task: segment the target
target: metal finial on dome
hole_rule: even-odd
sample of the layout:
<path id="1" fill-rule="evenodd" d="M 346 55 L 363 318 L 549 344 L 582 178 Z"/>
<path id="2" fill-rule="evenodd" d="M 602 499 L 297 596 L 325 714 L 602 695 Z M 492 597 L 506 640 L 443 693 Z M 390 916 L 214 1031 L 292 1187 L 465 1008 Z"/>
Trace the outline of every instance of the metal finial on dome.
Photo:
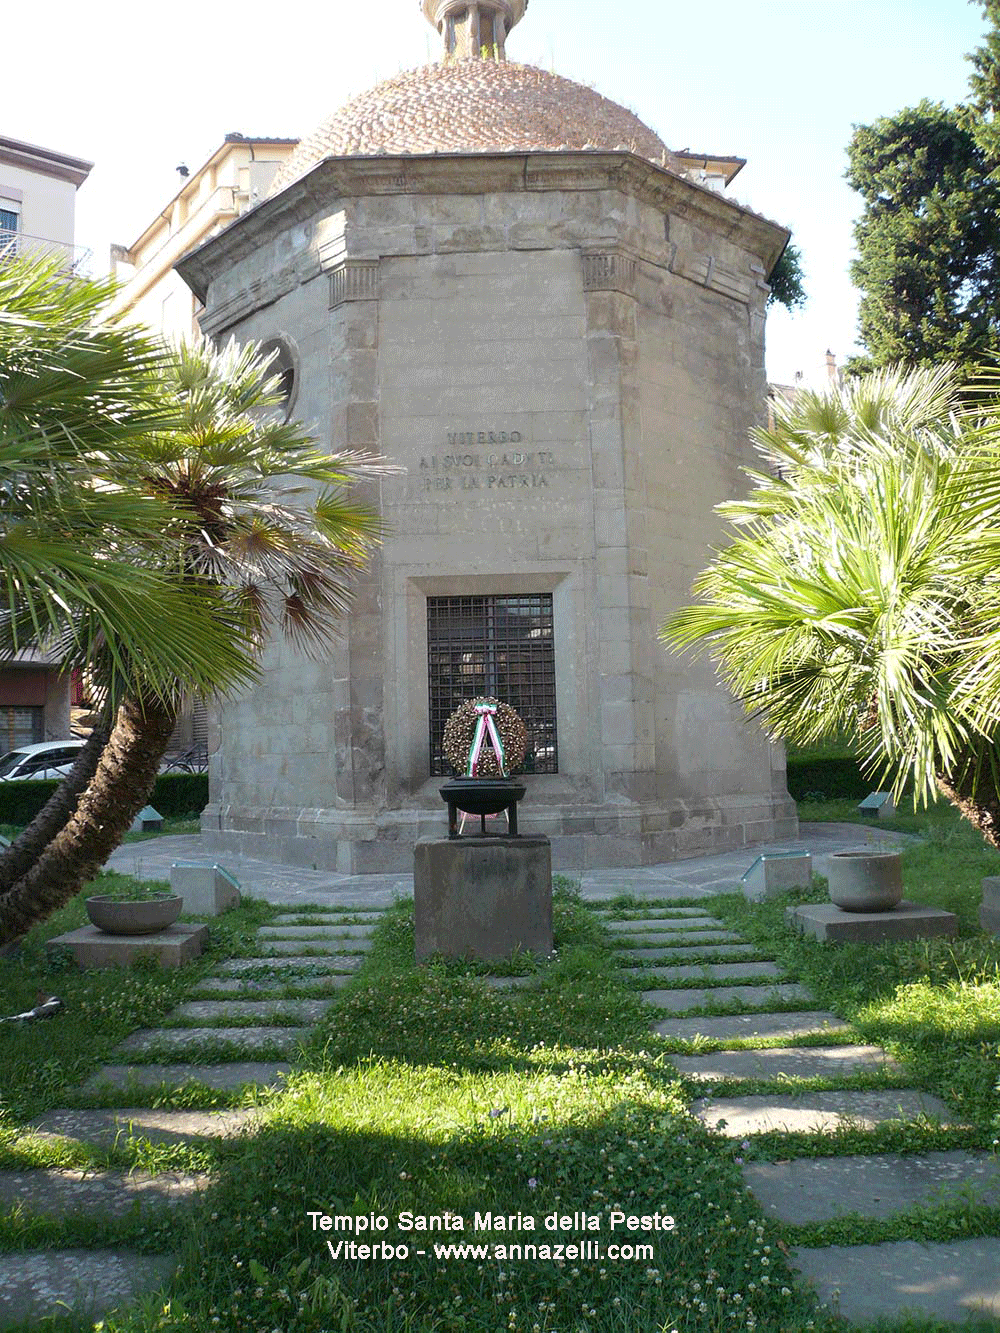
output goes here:
<path id="1" fill-rule="evenodd" d="M 465 58 L 506 59 L 505 42 L 510 31 L 524 16 L 530 0 L 420 0 L 422 12 L 443 38 L 442 59 Z"/>

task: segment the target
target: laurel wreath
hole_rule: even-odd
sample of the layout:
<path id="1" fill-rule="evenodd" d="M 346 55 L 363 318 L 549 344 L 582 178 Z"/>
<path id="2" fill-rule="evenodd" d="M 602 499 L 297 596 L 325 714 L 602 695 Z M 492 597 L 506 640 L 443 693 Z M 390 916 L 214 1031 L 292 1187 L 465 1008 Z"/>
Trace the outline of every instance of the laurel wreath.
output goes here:
<path id="1" fill-rule="evenodd" d="M 482 746 L 477 766 L 477 776 L 495 777 L 508 775 L 522 766 L 527 748 L 527 734 L 524 722 L 514 708 L 492 697 L 482 697 L 465 701 L 450 715 L 445 725 L 443 737 L 443 754 L 455 773 L 464 774 L 467 768 L 478 721 L 476 705 L 491 704 L 496 708 L 493 720 L 505 754 L 507 774 L 501 774 L 492 746 L 488 742 Z"/>

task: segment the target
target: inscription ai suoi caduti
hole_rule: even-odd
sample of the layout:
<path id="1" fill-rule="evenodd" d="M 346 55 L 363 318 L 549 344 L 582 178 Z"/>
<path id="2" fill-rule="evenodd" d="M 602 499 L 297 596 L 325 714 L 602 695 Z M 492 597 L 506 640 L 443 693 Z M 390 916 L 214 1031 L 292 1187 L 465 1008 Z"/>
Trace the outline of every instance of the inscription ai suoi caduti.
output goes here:
<path id="1" fill-rule="evenodd" d="M 420 457 L 420 472 L 423 490 L 437 492 L 482 491 L 518 491 L 543 488 L 549 486 L 549 472 L 556 463 L 551 451 L 526 449 L 520 431 L 484 431 L 449 432 L 447 436 L 448 452 Z"/>

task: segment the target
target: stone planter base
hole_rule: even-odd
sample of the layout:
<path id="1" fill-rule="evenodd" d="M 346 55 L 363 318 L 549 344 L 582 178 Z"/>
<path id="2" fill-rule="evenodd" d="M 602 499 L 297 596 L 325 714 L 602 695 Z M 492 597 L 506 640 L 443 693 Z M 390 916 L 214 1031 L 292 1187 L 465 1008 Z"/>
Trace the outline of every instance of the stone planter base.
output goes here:
<path id="1" fill-rule="evenodd" d="M 156 959 L 162 967 L 178 967 L 200 955 L 208 939 L 209 931 L 207 925 L 175 924 L 162 931 L 140 936 L 110 935 L 94 926 L 85 926 L 54 938 L 47 943 L 46 949 L 55 952 L 67 948 L 81 969 L 128 966 L 140 958 Z"/>
<path id="2" fill-rule="evenodd" d="M 803 934 L 832 943 L 872 942 L 958 936 L 958 917 L 944 910 L 903 901 L 894 910 L 883 912 L 846 912 L 831 904 L 805 904 L 786 909 L 786 919 L 789 925 Z"/>

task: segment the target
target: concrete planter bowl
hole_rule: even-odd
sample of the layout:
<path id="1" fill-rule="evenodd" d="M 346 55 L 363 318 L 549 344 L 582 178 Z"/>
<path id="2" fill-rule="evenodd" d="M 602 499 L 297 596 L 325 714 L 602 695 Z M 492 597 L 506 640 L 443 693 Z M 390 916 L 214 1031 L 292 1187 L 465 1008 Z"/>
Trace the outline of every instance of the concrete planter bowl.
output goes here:
<path id="1" fill-rule="evenodd" d="M 93 925 L 108 934 L 129 936 L 153 934 L 165 929 L 174 923 L 179 916 L 183 905 L 182 896 L 163 894 L 149 899 L 133 900 L 118 899 L 110 895 L 97 895 L 86 898 L 85 903 L 88 916 Z"/>
<path id="2" fill-rule="evenodd" d="M 829 893 L 831 901 L 843 912 L 869 913 L 890 911 L 897 907 L 903 897 L 903 890 L 900 853 L 896 852 L 856 851 L 834 852 L 829 859 Z"/>

